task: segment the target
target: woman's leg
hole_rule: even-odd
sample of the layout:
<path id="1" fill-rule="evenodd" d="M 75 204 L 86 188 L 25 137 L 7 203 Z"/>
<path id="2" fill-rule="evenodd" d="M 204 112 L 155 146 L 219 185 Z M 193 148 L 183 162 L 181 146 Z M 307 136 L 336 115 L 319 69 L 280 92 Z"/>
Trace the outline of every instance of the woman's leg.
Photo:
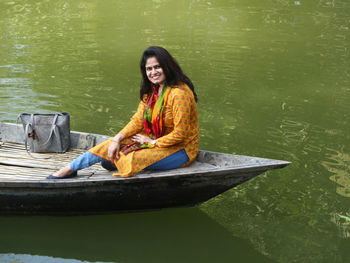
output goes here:
<path id="1" fill-rule="evenodd" d="M 76 171 L 92 166 L 92 165 L 102 161 L 104 159 L 100 157 L 89 152 L 85 152 L 85 153 L 81 155 L 70 163 L 70 169 L 75 172 Z"/>
<path id="2" fill-rule="evenodd" d="M 86 152 L 71 162 L 70 165 L 64 167 L 47 177 L 47 179 L 68 178 L 73 177 L 77 175 L 76 173 L 77 171 L 90 166 L 96 163 L 101 162 L 102 158 L 93 154 L 89 152 Z"/>
<path id="3" fill-rule="evenodd" d="M 182 150 L 170 155 L 163 159 L 145 168 L 145 170 L 168 170 L 178 168 L 180 167 L 189 161 L 189 157 L 188 157 L 186 152 L 183 148 Z"/>
<path id="4" fill-rule="evenodd" d="M 117 169 L 115 165 L 111 161 L 104 159 L 102 159 L 101 164 L 102 167 L 107 170 L 112 171 L 116 171 Z"/>

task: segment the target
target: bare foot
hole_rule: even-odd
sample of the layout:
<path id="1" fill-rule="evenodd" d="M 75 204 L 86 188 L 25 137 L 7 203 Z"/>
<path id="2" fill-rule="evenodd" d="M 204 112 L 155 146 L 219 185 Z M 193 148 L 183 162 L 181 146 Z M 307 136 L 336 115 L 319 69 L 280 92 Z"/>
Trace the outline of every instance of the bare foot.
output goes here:
<path id="1" fill-rule="evenodd" d="M 53 172 L 53 176 L 58 177 L 62 177 L 70 174 L 74 172 L 75 171 L 71 170 L 70 166 L 65 166 L 67 167 L 64 167 L 54 173 Z"/>

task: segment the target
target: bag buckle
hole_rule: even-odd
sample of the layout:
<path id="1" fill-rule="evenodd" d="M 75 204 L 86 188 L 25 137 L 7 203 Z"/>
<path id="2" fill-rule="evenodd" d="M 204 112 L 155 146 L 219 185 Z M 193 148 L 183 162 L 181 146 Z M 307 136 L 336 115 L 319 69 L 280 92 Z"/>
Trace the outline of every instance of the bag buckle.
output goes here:
<path id="1" fill-rule="evenodd" d="M 32 140 L 36 140 L 36 134 L 34 129 L 32 132 L 28 133 L 28 137 L 34 139 Z"/>

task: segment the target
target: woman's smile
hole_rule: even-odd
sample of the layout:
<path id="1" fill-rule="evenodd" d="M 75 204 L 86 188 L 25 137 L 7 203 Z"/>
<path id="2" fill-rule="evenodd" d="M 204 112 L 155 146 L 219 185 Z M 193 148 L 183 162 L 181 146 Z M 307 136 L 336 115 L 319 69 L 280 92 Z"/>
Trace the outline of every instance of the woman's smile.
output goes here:
<path id="1" fill-rule="evenodd" d="M 166 78 L 166 77 L 161 66 L 160 65 L 156 57 L 151 57 L 147 59 L 145 67 L 147 76 L 150 82 L 154 83 L 152 84 L 157 84 L 161 86 L 164 85 Z"/>

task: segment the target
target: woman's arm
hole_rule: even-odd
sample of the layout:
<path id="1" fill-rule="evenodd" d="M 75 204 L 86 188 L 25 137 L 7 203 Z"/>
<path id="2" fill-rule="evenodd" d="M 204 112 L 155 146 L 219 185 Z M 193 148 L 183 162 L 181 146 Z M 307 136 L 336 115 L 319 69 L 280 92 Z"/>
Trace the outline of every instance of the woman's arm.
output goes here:
<path id="1" fill-rule="evenodd" d="M 125 137 L 126 138 L 136 134 L 142 131 L 143 127 L 143 117 L 145 106 L 146 106 L 144 102 L 142 101 L 140 101 L 137 111 L 132 117 L 130 121 L 119 133 L 123 134 Z"/>
<path id="2" fill-rule="evenodd" d="M 133 116 L 128 124 L 112 139 L 110 144 L 108 148 L 108 156 L 111 161 L 118 160 L 119 158 L 120 145 L 122 140 L 126 138 L 136 134 L 142 131 L 143 127 L 143 115 L 145 104 L 143 101 L 141 101 L 138 108 L 136 113 Z"/>

